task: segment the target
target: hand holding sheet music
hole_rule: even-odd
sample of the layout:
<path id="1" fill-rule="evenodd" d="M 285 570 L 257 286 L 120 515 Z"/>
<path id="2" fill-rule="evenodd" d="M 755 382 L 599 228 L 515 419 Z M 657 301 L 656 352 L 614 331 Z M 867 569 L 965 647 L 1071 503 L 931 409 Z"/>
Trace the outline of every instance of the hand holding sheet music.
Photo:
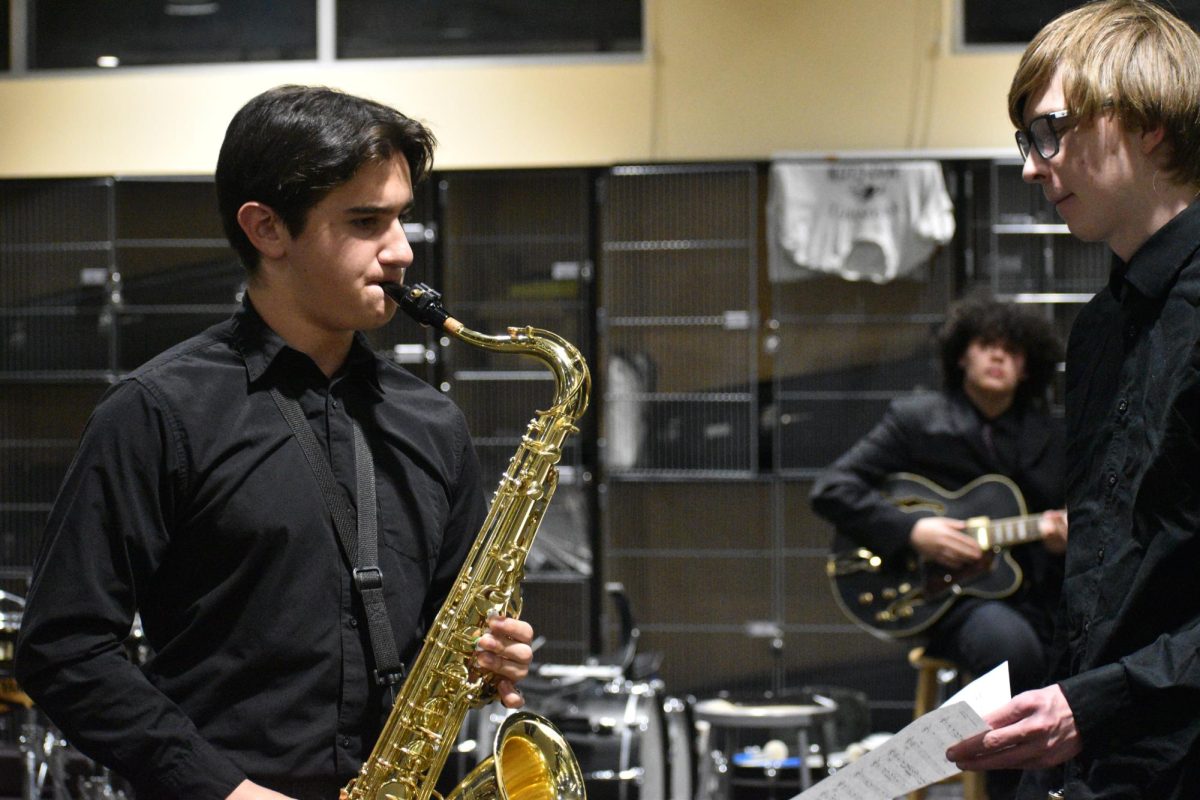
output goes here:
<path id="1" fill-rule="evenodd" d="M 797 796 L 795 800 L 888 800 L 935 783 L 959 772 L 955 764 L 946 759 L 945 751 L 953 744 L 988 729 L 982 717 L 1012 699 L 1006 661 L 958 692 L 940 707 L 911 723 L 880 746 Z"/>

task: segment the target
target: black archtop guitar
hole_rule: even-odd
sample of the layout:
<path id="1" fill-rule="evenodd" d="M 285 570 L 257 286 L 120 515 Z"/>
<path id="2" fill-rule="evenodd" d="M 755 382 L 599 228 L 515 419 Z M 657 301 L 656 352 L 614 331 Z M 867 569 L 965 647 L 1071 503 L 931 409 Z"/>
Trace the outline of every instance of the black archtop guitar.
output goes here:
<path id="1" fill-rule="evenodd" d="M 853 622 L 879 638 L 891 639 L 915 635 L 932 626 L 962 595 L 996 599 L 1011 595 L 1021 585 L 1022 570 L 1009 551 L 1009 547 L 1043 538 L 1038 522 L 1042 514 L 1029 514 L 1017 485 L 1002 475 L 985 475 L 952 492 L 921 476 L 909 473 L 889 475 L 881 489 L 886 498 L 903 511 L 932 513 L 940 516 L 966 520 L 964 534 L 975 540 L 985 556 L 967 567 L 953 570 L 933 562 L 921 560 L 914 551 L 889 562 L 865 548 L 857 547 L 839 533 L 825 567 L 837 604 Z"/>

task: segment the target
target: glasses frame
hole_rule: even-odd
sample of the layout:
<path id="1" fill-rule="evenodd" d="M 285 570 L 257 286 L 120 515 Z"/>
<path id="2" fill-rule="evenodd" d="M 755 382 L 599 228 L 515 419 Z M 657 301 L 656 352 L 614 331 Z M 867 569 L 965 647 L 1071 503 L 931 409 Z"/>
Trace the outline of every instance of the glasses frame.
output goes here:
<path id="1" fill-rule="evenodd" d="M 1054 122 L 1072 117 L 1070 110 L 1059 110 L 1046 113 L 1032 119 L 1026 128 L 1017 130 L 1015 134 L 1016 141 L 1022 160 L 1026 161 L 1031 151 L 1036 150 L 1040 157 L 1045 160 L 1053 158 L 1060 150 L 1060 144 L 1061 132 L 1055 127 Z M 1044 121 L 1053 138 L 1053 147 L 1048 153 L 1038 144 L 1038 137 L 1034 136 L 1032 131 L 1035 125 Z"/>

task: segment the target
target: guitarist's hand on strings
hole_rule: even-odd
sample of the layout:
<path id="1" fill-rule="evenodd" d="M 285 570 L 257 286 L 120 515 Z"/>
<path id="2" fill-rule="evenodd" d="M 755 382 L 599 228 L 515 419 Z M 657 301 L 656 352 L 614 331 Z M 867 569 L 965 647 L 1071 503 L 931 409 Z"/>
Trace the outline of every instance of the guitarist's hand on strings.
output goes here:
<path id="1" fill-rule="evenodd" d="M 965 526 L 964 521 L 945 517 L 923 517 L 915 523 L 910 534 L 910 542 L 912 546 L 923 559 L 933 561 L 946 567 L 956 569 L 963 567 L 976 561 L 982 557 L 982 551 L 973 539 L 963 534 Z"/>
<path id="2" fill-rule="evenodd" d="M 1067 513 L 1062 510 L 1051 510 L 1043 513 L 1038 522 L 1039 531 L 1043 537 L 1044 546 L 1052 553 L 1059 555 L 1065 552 L 1067 546 L 1068 530 Z"/>

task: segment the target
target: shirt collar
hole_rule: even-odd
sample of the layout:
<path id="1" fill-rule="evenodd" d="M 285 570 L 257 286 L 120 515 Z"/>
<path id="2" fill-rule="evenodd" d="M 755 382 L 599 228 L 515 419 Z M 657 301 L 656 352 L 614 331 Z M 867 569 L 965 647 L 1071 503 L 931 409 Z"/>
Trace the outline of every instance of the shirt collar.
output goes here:
<path id="1" fill-rule="evenodd" d="M 1018 423 L 1024 412 L 1023 402 L 1016 398 L 1005 411 L 995 418 L 988 418 L 971 400 L 963 388 L 959 387 L 953 392 L 958 402 L 970 411 L 970 413 L 982 423 L 994 426 L 1012 427 Z"/>
<path id="2" fill-rule="evenodd" d="M 1114 255 L 1109 285 L 1114 296 L 1120 299 L 1126 282 L 1142 296 L 1152 298 L 1165 296 L 1182 266 L 1200 247 L 1200 201 L 1194 201 L 1184 210 L 1154 233 L 1134 254 L 1128 263 Z"/>
<path id="3" fill-rule="evenodd" d="M 291 358 L 302 358 L 312 362 L 306 355 L 290 347 L 262 318 L 254 307 L 248 293 L 243 296 L 242 306 L 234 313 L 234 339 L 236 347 L 244 359 L 249 381 L 253 384 L 263 379 L 277 362 L 285 362 Z M 377 391 L 382 391 L 378 371 L 378 363 L 376 355 L 362 332 L 356 332 L 340 374 L 362 378 Z"/>

